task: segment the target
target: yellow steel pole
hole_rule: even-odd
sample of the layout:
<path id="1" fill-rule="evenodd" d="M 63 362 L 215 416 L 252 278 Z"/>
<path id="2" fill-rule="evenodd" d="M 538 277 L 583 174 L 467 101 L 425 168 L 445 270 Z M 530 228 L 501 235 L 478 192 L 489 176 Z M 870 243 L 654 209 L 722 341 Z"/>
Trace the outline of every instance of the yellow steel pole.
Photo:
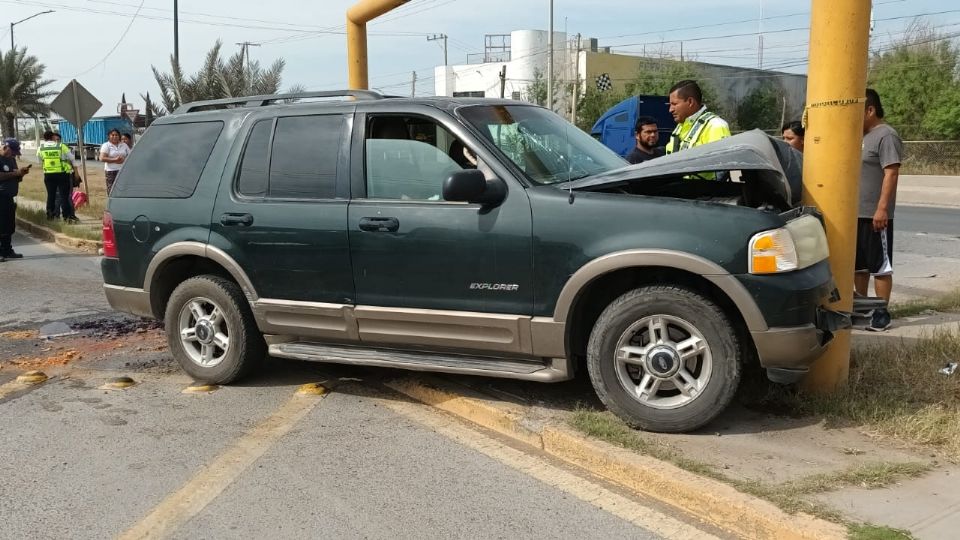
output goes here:
<path id="1" fill-rule="evenodd" d="M 824 214 L 830 250 L 830 266 L 842 299 L 830 308 L 848 312 L 852 311 L 853 281 L 860 166 L 871 4 L 871 0 L 812 0 L 811 30 L 810 34 L 805 143 L 803 173 L 804 203 L 818 207 Z M 806 389 L 817 391 L 831 391 L 848 379 L 850 353 L 850 330 L 843 330 L 837 334 L 823 356 L 816 361 L 804 382 Z"/>
<path id="2" fill-rule="evenodd" d="M 366 23 L 375 18 L 410 1 L 411 0 L 362 0 L 347 10 L 346 17 L 347 46 L 348 58 L 348 84 L 350 89 L 368 89 L 367 43 Z"/>

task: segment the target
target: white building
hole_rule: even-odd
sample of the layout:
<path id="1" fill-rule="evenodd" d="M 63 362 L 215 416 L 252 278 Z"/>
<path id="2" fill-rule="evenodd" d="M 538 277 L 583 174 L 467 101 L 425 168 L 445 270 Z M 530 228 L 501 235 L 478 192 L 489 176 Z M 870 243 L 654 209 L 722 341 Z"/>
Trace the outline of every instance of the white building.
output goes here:
<path id="1" fill-rule="evenodd" d="M 549 32 L 537 30 L 517 30 L 508 35 L 486 36 L 487 45 L 481 62 L 462 65 L 441 66 L 435 67 L 435 93 L 439 96 L 468 97 L 501 97 L 501 72 L 506 69 L 503 85 L 503 97 L 515 99 L 532 100 L 528 91 L 538 72 L 546 83 L 549 46 L 548 42 Z M 577 49 L 576 40 L 568 41 L 566 33 L 554 32 L 554 92 L 557 111 L 566 108 L 567 97 L 563 83 L 575 80 Z"/>

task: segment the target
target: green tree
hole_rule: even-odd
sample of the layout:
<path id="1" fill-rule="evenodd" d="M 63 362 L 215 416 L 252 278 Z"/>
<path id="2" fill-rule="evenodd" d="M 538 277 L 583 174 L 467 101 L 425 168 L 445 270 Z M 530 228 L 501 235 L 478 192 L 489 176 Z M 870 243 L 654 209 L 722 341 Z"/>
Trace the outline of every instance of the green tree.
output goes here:
<path id="1" fill-rule="evenodd" d="M 703 94 L 703 102 L 713 111 L 723 115 L 723 107 L 719 100 L 716 88 L 704 72 L 696 63 L 688 61 L 681 61 L 663 58 L 659 59 L 642 59 L 636 78 L 626 86 L 629 95 L 668 95 L 670 88 L 679 81 L 689 79 L 697 81 Z"/>
<path id="2" fill-rule="evenodd" d="M 960 83 L 958 72 L 960 65 L 960 48 L 955 41 L 923 22 L 914 22 L 908 28 L 904 37 L 891 48 L 874 54 L 871 59 L 868 84 L 880 94 L 888 121 L 896 128 L 904 139 L 924 139 L 948 137 L 960 129 L 960 117 L 948 115 L 956 103 L 956 93 Z"/>
<path id="3" fill-rule="evenodd" d="M 587 84 L 583 96 L 579 99 L 577 107 L 577 126 L 583 130 L 589 132 L 598 119 L 610 108 L 628 97 L 624 91 L 617 91 L 613 90 L 603 91 L 598 90 L 595 85 Z"/>
<path id="4" fill-rule="evenodd" d="M 762 81 L 760 85 L 749 93 L 737 104 L 736 113 L 736 127 L 741 130 L 759 129 L 776 131 L 781 124 L 783 97 L 782 89 L 775 83 L 768 79 Z"/>
<path id="5" fill-rule="evenodd" d="M 53 80 L 44 79 L 45 66 L 34 56 L 27 54 L 26 48 L 17 48 L 0 55 L 0 111 L 2 111 L 2 130 L 5 137 L 16 137 L 15 121 L 17 117 L 23 114 L 30 115 L 41 115 L 49 112 L 49 106 L 45 101 L 57 93 L 48 89 Z"/>
<path id="6" fill-rule="evenodd" d="M 183 104 L 194 101 L 279 93 L 285 61 L 278 58 L 269 68 L 263 69 L 258 61 L 245 61 L 241 52 L 237 52 L 226 60 L 221 57 L 222 42 L 219 39 L 207 54 L 203 65 L 195 75 L 185 76 L 181 65 L 171 56 L 171 72 L 161 73 L 156 67 L 152 66 L 153 74 L 161 92 L 161 102 L 168 113 Z M 295 92 L 302 90 L 298 85 L 289 90 Z"/>

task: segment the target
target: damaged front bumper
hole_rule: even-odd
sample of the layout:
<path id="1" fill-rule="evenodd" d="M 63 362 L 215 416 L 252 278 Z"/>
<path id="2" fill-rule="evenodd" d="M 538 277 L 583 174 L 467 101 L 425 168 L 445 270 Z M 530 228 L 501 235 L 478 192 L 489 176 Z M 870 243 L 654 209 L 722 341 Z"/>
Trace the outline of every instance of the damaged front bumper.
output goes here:
<path id="1" fill-rule="evenodd" d="M 751 332 L 761 365 L 767 370 L 768 378 L 774 382 L 784 384 L 796 383 L 806 374 L 814 360 L 820 356 L 826 346 L 833 338 L 836 331 L 852 327 L 850 314 L 829 310 L 819 306 L 816 311 L 816 323 L 789 327 L 774 327 L 764 331 Z"/>

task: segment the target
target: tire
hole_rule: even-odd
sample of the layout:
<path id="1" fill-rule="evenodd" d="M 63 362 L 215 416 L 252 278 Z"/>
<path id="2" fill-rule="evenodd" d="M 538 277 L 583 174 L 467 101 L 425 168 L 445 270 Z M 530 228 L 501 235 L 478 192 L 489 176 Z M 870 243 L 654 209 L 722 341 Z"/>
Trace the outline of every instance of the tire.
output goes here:
<path id="1" fill-rule="evenodd" d="M 741 370 L 741 349 L 737 335 L 725 314 L 711 301 L 699 293 L 678 286 L 647 286 L 627 292 L 612 302 L 602 313 L 595 324 L 588 343 L 587 365 L 592 385 L 606 407 L 632 427 L 649 431 L 673 433 L 691 431 L 711 422 L 730 403 L 739 385 Z M 651 347 L 650 333 L 659 338 Z"/>
<path id="2" fill-rule="evenodd" d="M 164 321 L 170 350 L 183 369 L 197 381 L 210 384 L 227 384 L 242 377 L 264 358 L 266 349 L 263 337 L 256 325 L 247 300 L 237 285 L 229 280 L 213 275 L 201 275 L 182 282 L 172 293 L 167 304 Z"/>

